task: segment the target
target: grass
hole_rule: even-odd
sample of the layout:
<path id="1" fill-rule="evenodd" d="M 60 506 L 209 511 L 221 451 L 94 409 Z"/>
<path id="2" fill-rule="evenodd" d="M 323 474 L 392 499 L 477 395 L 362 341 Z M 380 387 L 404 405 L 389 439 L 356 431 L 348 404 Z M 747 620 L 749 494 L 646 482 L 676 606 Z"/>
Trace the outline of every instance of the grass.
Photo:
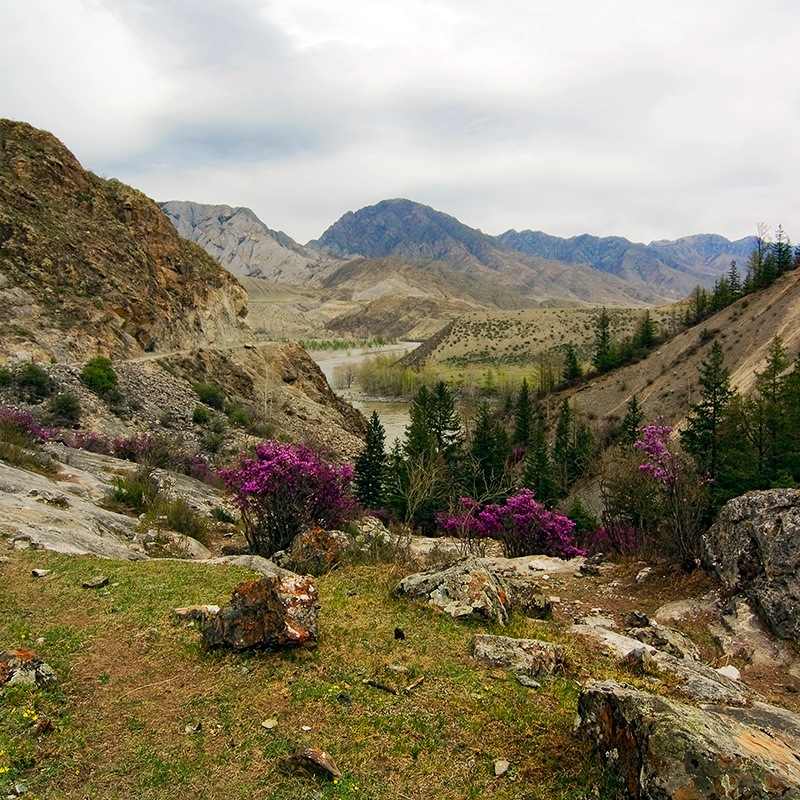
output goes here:
<path id="1" fill-rule="evenodd" d="M 0 768 L 0 793 L 21 780 L 29 786 L 29 798 L 164 798 L 267 797 L 284 800 L 309 797 L 386 799 L 543 798 L 616 797 L 587 744 L 576 739 L 572 731 L 579 687 L 577 679 L 600 669 L 615 670 L 590 653 L 568 646 L 569 672 L 546 679 L 540 692 L 524 689 L 508 673 L 480 668 L 469 656 L 472 635 L 488 629 L 476 623 L 457 623 L 418 604 L 392 599 L 389 594 L 403 573 L 397 566 L 351 566 L 317 579 L 322 607 L 317 650 L 238 654 L 202 649 L 198 629 L 174 623 L 172 608 L 193 603 L 224 603 L 246 570 L 178 562 L 114 562 L 35 551 L 13 551 L 0 584 L 0 649 L 34 643 L 35 651 L 57 671 L 60 688 L 48 690 L 7 689 L 0 704 Z M 335 784 L 286 770 L 281 759 L 305 742 L 330 751 L 345 776 Z M 559 626 L 514 617 L 502 634 L 563 639 Z M 82 581 L 100 573 L 109 576 L 109 586 L 99 590 L 81 589 Z M 38 734 L 27 710 L 53 721 L 53 731 Z M 493 762 L 501 757 L 513 764 L 505 778 L 494 778 Z M 368 678 L 399 689 L 395 696 L 364 684 Z M 44 579 L 30 576 L 33 566 L 52 570 Z M 425 680 L 409 694 L 402 689 L 420 677 Z M 270 731 L 260 724 L 270 717 L 279 723 Z M 406 640 L 394 639 L 395 626 L 405 630 Z M 186 734 L 187 726 L 199 724 L 199 733 Z"/>

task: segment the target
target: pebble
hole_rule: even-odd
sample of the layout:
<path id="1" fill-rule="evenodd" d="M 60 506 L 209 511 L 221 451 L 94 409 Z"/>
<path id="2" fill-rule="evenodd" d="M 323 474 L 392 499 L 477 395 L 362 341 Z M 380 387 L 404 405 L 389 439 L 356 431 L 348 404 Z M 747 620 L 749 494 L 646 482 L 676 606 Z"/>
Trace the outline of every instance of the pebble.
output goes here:
<path id="1" fill-rule="evenodd" d="M 261 726 L 267 730 L 271 730 L 278 726 L 278 722 L 276 718 L 272 718 L 262 721 Z"/>
<path id="2" fill-rule="evenodd" d="M 494 763 L 494 773 L 496 777 L 501 777 L 505 775 L 508 771 L 510 767 L 510 763 L 505 760 L 499 760 Z"/>
<path id="3" fill-rule="evenodd" d="M 109 582 L 109 578 L 105 576 L 98 576 L 83 582 L 82 587 L 86 589 L 101 588 L 106 586 Z"/>
<path id="4" fill-rule="evenodd" d="M 32 575 L 38 578 L 43 577 L 49 574 L 51 570 L 45 569 L 32 569 Z"/>

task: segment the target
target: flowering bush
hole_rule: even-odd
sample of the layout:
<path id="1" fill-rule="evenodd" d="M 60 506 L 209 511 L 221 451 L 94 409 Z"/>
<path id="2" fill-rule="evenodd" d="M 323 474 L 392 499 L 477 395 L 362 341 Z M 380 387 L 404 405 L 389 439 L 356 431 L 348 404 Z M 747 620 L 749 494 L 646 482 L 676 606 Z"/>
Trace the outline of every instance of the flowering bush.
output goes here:
<path id="1" fill-rule="evenodd" d="M 337 466 L 326 462 L 320 454 L 303 444 L 295 445 L 268 441 L 257 446 L 255 457 L 242 457 L 238 468 L 224 469 L 219 473 L 242 515 L 247 540 L 252 552 L 268 557 L 277 551 L 288 547 L 296 535 L 315 526 L 327 528 L 340 526 L 356 509 L 351 493 L 352 469 L 349 465 Z"/>
<path id="2" fill-rule="evenodd" d="M 528 489 L 520 489 L 502 505 L 492 504 L 482 507 L 469 498 L 461 498 L 462 512 L 455 515 L 439 515 L 439 527 L 448 534 L 471 539 L 492 538 L 502 541 L 507 558 L 525 555 L 542 554 L 568 559 L 585 553 L 575 546 L 574 534 L 575 523 L 566 517 L 550 510 L 536 500 L 532 491 Z"/>
<path id="3" fill-rule="evenodd" d="M 659 529 L 660 542 L 680 558 L 685 567 L 691 567 L 697 560 L 708 491 L 708 481 L 699 475 L 691 459 L 678 451 L 670 441 L 672 426 L 655 424 L 642 427 L 638 439 L 633 446 L 644 454 L 645 460 L 639 466 L 640 472 L 651 477 L 656 489 L 656 496 L 661 514 Z"/>
<path id="4" fill-rule="evenodd" d="M 31 444 L 49 441 L 57 431 L 41 427 L 28 412 L 5 406 L 0 408 L 0 435 L 5 440 L 20 439 L 25 440 Z"/>

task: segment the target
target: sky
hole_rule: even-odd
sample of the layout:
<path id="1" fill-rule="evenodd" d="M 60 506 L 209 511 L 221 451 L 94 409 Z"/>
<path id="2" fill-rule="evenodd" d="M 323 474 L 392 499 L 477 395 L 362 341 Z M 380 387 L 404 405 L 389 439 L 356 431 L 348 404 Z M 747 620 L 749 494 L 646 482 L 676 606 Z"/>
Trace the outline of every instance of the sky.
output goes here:
<path id="1" fill-rule="evenodd" d="M 489 234 L 530 228 L 561 236 L 616 235 L 643 242 L 713 231 L 734 239 L 755 233 L 758 222 L 800 232 L 800 2 L 791 0 L 413 0 L 0 0 L 0 115 L 52 131 L 91 171 L 129 183 L 154 198 L 251 207 L 266 224 L 302 242 L 317 237 L 343 214 L 389 198 L 404 197 L 441 210 Z"/>

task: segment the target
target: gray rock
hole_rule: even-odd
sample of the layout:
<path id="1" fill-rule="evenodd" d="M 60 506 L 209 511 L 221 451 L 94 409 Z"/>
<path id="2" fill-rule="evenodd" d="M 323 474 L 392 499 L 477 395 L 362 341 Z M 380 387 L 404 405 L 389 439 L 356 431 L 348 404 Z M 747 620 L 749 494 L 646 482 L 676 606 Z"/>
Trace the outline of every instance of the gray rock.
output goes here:
<path id="1" fill-rule="evenodd" d="M 717 521 L 703 538 L 704 561 L 720 579 L 728 590 L 745 595 L 771 630 L 779 636 L 800 643 L 800 490 L 774 489 L 766 491 L 752 492 L 728 502 L 721 511 Z"/>
<path id="2" fill-rule="evenodd" d="M 531 618 L 536 619 L 549 619 L 552 615 L 552 604 L 548 596 L 542 593 L 537 581 L 528 575 L 511 574 L 511 575 L 502 574 L 501 579 L 509 591 L 511 609 Z"/>
<path id="3" fill-rule="evenodd" d="M 598 746 L 601 757 L 623 775 L 629 796 L 657 800 L 673 798 L 748 800 L 759 798 L 800 798 L 800 763 L 795 755 L 800 749 L 800 718 L 784 710 L 761 704 L 747 710 L 718 706 L 702 709 L 652 695 L 612 681 L 590 684 L 581 694 L 578 707 L 580 733 Z"/>
<path id="4" fill-rule="evenodd" d="M 510 763 L 506 760 L 497 760 L 494 764 L 494 775 L 497 777 L 502 777 L 509 771 L 510 767 Z"/>
<path id="5" fill-rule="evenodd" d="M 0 651 L 0 687 L 7 685 L 20 685 L 37 686 L 43 688 L 51 687 L 56 685 L 56 675 L 52 668 L 33 653 L 25 650 Z"/>
<path id="6" fill-rule="evenodd" d="M 436 567 L 405 577 L 393 591 L 394 596 L 405 596 L 423 598 L 454 618 L 476 617 L 503 624 L 507 621 L 510 608 L 509 591 L 504 582 L 485 567 L 480 559 L 468 557 L 440 567 Z"/>
<path id="7" fill-rule="evenodd" d="M 537 677 L 551 674 L 565 662 L 562 648 L 551 643 L 532 639 L 519 639 L 508 637 L 479 634 L 473 637 L 473 659 L 490 666 L 509 669 L 519 676 Z"/>
<path id="8" fill-rule="evenodd" d="M 312 580 L 308 576 L 284 575 L 241 582 L 234 591 L 231 600 L 211 620 L 203 632 L 203 642 L 208 647 L 226 646 L 238 651 L 253 648 L 312 647 L 316 645 L 319 603 L 317 590 Z"/>
<path id="9" fill-rule="evenodd" d="M 700 661 L 700 654 L 696 645 L 686 636 L 679 631 L 654 622 L 648 626 L 628 629 L 628 635 L 648 645 L 678 658 L 688 658 L 696 661 Z"/>
<path id="10" fill-rule="evenodd" d="M 110 579 L 106 576 L 98 576 L 88 579 L 81 584 L 84 589 L 91 589 L 102 588 L 108 585 Z"/>
<path id="11" fill-rule="evenodd" d="M 526 688 L 530 688 L 536 690 L 541 689 L 541 684 L 531 678 L 527 675 L 519 674 L 514 676 L 518 683 Z"/>

